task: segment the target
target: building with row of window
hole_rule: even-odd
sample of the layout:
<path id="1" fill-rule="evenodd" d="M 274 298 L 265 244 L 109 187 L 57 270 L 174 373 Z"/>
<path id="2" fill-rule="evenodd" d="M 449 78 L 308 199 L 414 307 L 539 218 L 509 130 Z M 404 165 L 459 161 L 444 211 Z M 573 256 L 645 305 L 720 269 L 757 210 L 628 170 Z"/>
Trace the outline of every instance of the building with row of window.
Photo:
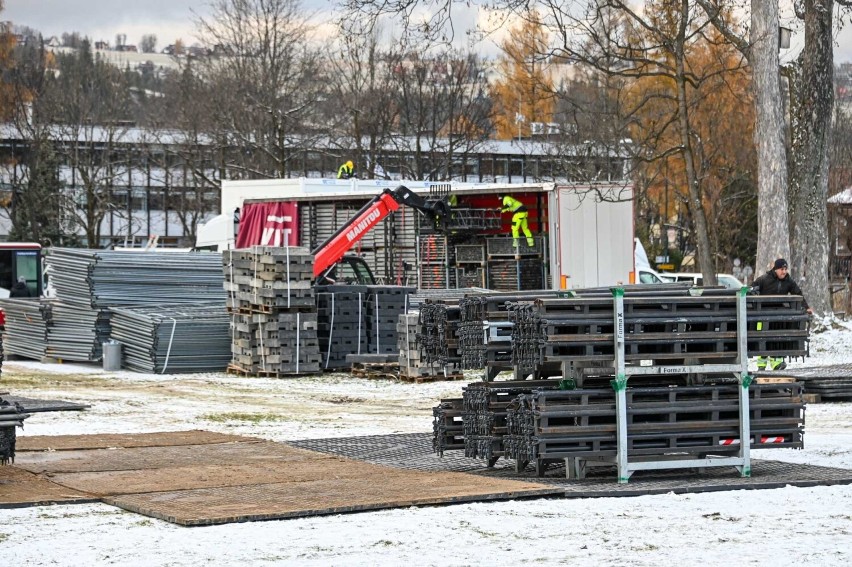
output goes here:
<path id="1" fill-rule="evenodd" d="M 75 234 L 91 247 L 111 247 L 158 235 L 161 243 L 182 246 L 193 246 L 197 226 L 220 211 L 220 180 L 246 177 L 235 168 L 228 168 L 229 159 L 244 150 L 237 148 L 217 148 L 204 144 L 187 144 L 181 132 L 152 131 L 135 127 L 86 127 L 64 128 L 56 125 L 47 131 L 54 148 L 56 182 L 61 193 L 59 217 L 64 233 Z M 623 181 L 628 170 L 625 154 L 588 144 L 568 147 L 547 139 L 500 141 L 487 140 L 477 144 L 476 151 L 450 151 L 453 142 L 442 139 L 431 147 L 407 150 L 404 138 L 379 152 L 374 164 L 356 164 L 356 173 L 362 178 L 374 177 L 401 181 L 412 178 L 410 171 L 430 171 L 428 180 L 491 183 Z M 27 190 L 33 154 L 33 140 L 10 124 L 0 126 L 0 241 L 9 239 L 15 192 Z M 294 148 L 287 157 L 288 171 L 281 177 L 334 178 L 341 162 L 354 155 L 321 141 L 308 148 Z M 91 200 L 102 213 L 98 228 L 99 242 L 85 242 L 88 206 Z"/>

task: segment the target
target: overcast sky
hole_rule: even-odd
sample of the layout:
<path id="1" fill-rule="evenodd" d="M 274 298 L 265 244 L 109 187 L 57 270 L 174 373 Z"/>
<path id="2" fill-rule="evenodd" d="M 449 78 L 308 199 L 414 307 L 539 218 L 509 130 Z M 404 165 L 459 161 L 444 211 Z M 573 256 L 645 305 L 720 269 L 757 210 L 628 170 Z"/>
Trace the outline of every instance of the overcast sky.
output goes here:
<path id="1" fill-rule="evenodd" d="M 203 15 L 209 14 L 208 2 L 201 0 L 6 0 L 6 8 L 0 18 L 37 29 L 46 37 L 59 36 L 64 32 L 77 31 L 93 40 L 106 40 L 113 44 L 116 33 L 126 34 L 128 43 L 137 44 L 143 34 L 157 34 L 159 49 L 181 37 L 187 45 L 192 43 L 195 29 L 193 12 Z"/>
<path id="2" fill-rule="evenodd" d="M 180 37 L 188 45 L 194 43 L 195 26 L 193 13 L 203 16 L 209 15 L 209 0 L 6 0 L 6 10 L 0 14 L 0 19 L 32 27 L 42 32 L 45 37 L 76 31 L 95 40 L 105 40 L 113 43 L 117 33 L 126 34 L 128 43 L 137 44 L 143 34 L 153 33 L 158 36 L 158 50 Z M 836 38 L 835 59 L 837 63 L 852 61 L 852 25 L 848 25 Z M 320 9 L 330 11 L 335 0 L 303 0 L 302 5 L 310 10 Z M 781 56 L 787 58 L 794 56 L 804 40 L 800 35 L 793 38 L 791 49 Z M 469 21 L 474 20 L 469 11 L 460 6 L 454 11 Z M 495 52 L 494 44 L 483 46 L 482 52 L 491 55 Z"/>

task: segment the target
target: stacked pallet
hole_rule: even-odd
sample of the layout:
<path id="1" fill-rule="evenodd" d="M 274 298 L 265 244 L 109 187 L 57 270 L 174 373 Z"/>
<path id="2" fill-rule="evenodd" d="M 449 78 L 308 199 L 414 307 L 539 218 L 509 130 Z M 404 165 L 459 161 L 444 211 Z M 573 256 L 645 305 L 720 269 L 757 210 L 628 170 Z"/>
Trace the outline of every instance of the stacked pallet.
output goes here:
<path id="1" fill-rule="evenodd" d="M 734 384 L 696 386 L 627 388 L 627 451 L 629 456 L 662 456 L 674 454 L 709 455 L 725 455 L 739 451 L 739 386 Z M 610 388 L 539 391 L 518 395 L 508 407 L 506 418 L 507 433 L 502 439 L 505 456 L 521 463 L 537 462 L 537 469 L 544 469 L 540 465 L 568 458 L 587 458 L 614 457 L 617 447 L 615 392 Z M 749 389 L 750 405 L 751 448 L 803 448 L 804 407 L 801 384 L 790 382 L 777 384 L 752 384 Z"/>
<path id="2" fill-rule="evenodd" d="M 346 355 L 368 353 L 368 335 L 366 323 L 366 306 L 368 294 L 368 286 L 346 285 L 328 285 L 315 287 L 318 310 L 318 333 L 320 352 L 323 358 L 322 368 L 328 370 L 336 370 L 350 367 L 351 363 L 347 362 Z"/>
<path id="3" fill-rule="evenodd" d="M 304 248 L 258 247 L 247 249 L 226 251 L 222 258 L 225 275 L 225 288 L 228 292 L 227 306 L 231 314 L 231 340 L 232 361 L 228 368 L 229 372 L 244 375 L 280 376 L 319 373 L 321 361 L 317 331 L 317 309 L 311 282 L 313 275 L 313 256 Z"/>
<path id="4" fill-rule="evenodd" d="M 399 364 L 400 374 L 412 377 L 434 373 L 434 367 L 426 363 L 423 359 L 417 340 L 419 329 L 419 313 L 403 313 L 398 316 L 397 332 L 398 336 Z"/>

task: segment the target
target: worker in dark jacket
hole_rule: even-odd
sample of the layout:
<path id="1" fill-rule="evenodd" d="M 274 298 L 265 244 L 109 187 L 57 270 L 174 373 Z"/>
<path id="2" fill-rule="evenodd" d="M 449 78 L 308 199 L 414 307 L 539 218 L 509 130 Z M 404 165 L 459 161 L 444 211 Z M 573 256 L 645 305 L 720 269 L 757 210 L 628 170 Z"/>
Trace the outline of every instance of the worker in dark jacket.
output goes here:
<path id="1" fill-rule="evenodd" d="M 501 212 L 510 212 L 513 214 L 512 219 L 512 234 L 514 241 L 514 247 L 518 246 L 519 233 L 523 231 L 529 247 L 534 247 L 535 243 L 531 232 L 528 225 L 528 209 L 522 202 L 508 195 L 503 195 L 500 199 L 502 205 Z"/>
<path id="2" fill-rule="evenodd" d="M 22 275 L 12 287 L 10 291 L 9 298 L 27 298 L 31 297 L 31 293 L 27 285 L 26 280 Z"/>
<path id="3" fill-rule="evenodd" d="M 755 280 L 752 286 L 752 292 L 761 295 L 803 295 L 801 289 L 788 273 L 788 264 L 785 259 L 780 258 L 775 261 L 773 268 Z M 757 361 L 758 370 L 768 369 L 773 370 L 780 370 L 785 368 L 786 364 L 782 358 L 764 357 L 760 356 Z M 808 305 L 807 300 L 803 297 L 804 305 L 808 314 L 813 314 L 812 310 Z M 758 331 L 762 330 L 763 323 L 758 322 L 757 327 Z"/>

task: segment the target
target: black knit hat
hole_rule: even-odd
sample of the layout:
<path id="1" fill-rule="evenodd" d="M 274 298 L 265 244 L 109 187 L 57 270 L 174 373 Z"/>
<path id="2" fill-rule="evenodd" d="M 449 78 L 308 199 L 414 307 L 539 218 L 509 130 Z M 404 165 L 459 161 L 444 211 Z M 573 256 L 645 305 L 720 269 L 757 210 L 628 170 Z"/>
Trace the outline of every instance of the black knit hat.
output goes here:
<path id="1" fill-rule="evenodd" d="M 775 261 L 774 265 L 773 270 L 777 270 L 783 268 L 787 268 L 788 264 L 786 260 L 782 258 L 780 258 Z"/>

